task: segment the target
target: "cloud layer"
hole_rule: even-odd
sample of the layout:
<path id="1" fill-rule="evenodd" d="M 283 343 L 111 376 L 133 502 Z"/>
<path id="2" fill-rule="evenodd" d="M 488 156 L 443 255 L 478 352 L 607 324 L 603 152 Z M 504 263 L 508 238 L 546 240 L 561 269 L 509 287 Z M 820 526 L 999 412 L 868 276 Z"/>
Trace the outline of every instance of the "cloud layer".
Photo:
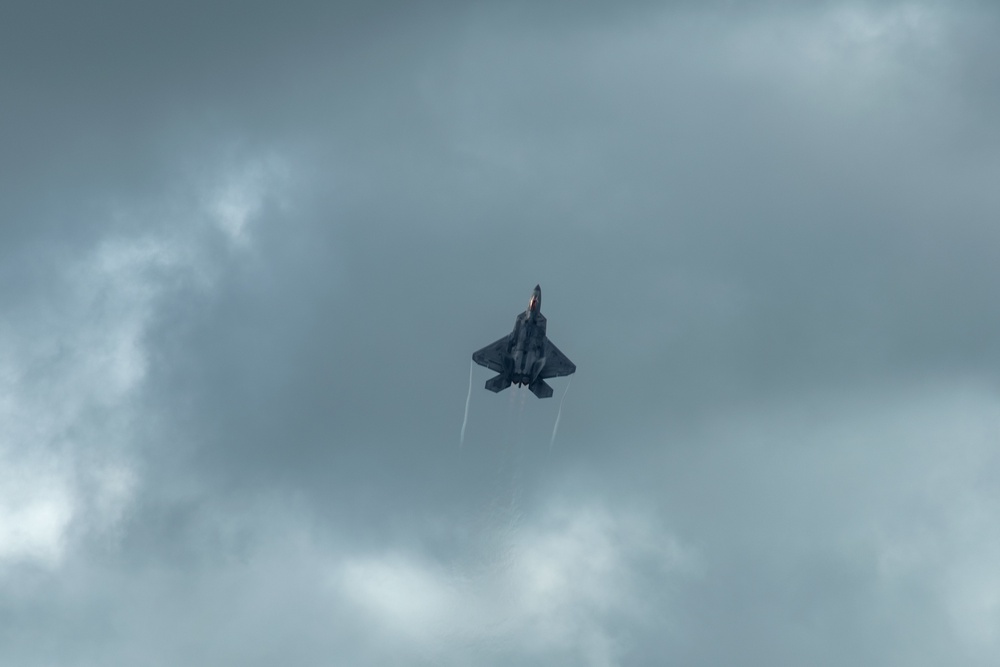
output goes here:
<path id="1" fill-rule="evenodd" d="M 998 654 L 998 456 L 996 268 L 1000 81 L 995 75 L 997 12 L 977 2 L 772 3 L 753 9 L 713 3 L 391 5 L 368 3 L 271 7 L 219 3 L 140 7 L 111 1 L 98 9 L 56 4 L 14 6 L 0 22 L 0 221 L 0 662 L 23 665 L 409 664 L 994 665 Z M 477 366 L 463 424 L 470 352 L 506 333 L 535 283 L 543 286 L 550 336 L 579 367 L 551 442 L 564 382 L 550 402 L 518 390 L 491 395 Z"/>

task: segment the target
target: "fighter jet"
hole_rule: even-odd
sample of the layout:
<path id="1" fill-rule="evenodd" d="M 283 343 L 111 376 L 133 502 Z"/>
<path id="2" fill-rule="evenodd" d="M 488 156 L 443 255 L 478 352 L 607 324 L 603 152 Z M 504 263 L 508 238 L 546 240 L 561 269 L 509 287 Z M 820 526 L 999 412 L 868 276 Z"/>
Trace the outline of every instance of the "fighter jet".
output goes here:
<path id="1" fill-rule="evenodd" d="M 574 374 L 576 367 L 546 336 L 546 318 L 541 313 L 541 288 L 536 284 L 529 301 L 528 308 L 517 316 L 513 331 L 509 334 L 473 354 L 473 362 L 500 373 L 486 382 L 485 388 L 494 392 L 499 392 L 514 384 L 526 386 L 539 398 L 552 397 L 553 389 L 544 380 L 549 378 Z"/>

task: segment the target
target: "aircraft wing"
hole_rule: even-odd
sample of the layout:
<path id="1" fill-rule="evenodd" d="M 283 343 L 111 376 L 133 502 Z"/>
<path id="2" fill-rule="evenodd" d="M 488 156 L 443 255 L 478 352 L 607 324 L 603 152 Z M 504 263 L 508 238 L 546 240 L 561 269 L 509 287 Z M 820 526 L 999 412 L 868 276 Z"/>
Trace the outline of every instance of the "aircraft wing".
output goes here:
<path id="1" fill-rule="evenodd" d="M 504 368 L 504 358 L 507 353 L 508 336 L 504 337 L 477 351 L 473 355 L 473 362 L 497 372 L 503 372 Z"/>
<path id="2" fill-rule="evenodd" d="M 554 377 L 570 375 L 576 371 L 576 367 L 551 341 L 546 338 L 544 355 L 545 357 L 545 364 L 539 376 L 542 379 Z"/>

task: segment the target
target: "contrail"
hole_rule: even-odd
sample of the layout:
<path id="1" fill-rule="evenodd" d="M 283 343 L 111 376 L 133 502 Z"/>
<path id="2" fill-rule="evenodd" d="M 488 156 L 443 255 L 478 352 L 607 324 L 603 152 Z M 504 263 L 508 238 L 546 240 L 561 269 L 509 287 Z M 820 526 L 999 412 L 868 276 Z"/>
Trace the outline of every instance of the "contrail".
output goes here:
<path id="1" fill-rule="evenodd" d="M 556 436 L 559 423 L 561 416 L 562 407 L 571 382 L 571 377 L 567 384 L 563 396 L 560 403 L 550 442 L 550 451 L 553 447 Z"/>
<path id="2" fill-rule="evenodd" d="M 464 439 L 469 411 L 469 407 L 471 396 L 474 362 L 470 360 L 470 370 L 469 385 L 466 403 L 465 406 L 465 412 L 461 429 L 460 444 L 460 449 L 464 444 Z"/>

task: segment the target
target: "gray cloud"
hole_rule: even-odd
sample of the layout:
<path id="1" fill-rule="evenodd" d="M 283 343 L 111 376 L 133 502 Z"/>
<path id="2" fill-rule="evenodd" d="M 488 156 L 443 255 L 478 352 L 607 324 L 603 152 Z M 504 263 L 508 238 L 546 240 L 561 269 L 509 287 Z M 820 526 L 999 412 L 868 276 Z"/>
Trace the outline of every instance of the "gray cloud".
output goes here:
<path id="1" fill-rule="evenodd" d="M 740 9 L 718 4 L 545 5 L 325 6 L 37 6 L 6 9 L 0 36 L 4 104 L 0 106 L 0 416 L 0 656 L 18 664 L 274 664 L 633 664 L 992 664 L 996 659 L 996 496 L 988 482 L 996 465 L 996 268 L 997 85 L 989 61 L 998 16 L 983 4 L 825 2 Z M 578 365 L 554 447 L 548 447 L 558 402 L 482 391 L 486 373 L 476 368 L 465 447 L 458 445 L 470 352 L 506 332 L 535 282 L 542 283 L 551 336 Z"/>

